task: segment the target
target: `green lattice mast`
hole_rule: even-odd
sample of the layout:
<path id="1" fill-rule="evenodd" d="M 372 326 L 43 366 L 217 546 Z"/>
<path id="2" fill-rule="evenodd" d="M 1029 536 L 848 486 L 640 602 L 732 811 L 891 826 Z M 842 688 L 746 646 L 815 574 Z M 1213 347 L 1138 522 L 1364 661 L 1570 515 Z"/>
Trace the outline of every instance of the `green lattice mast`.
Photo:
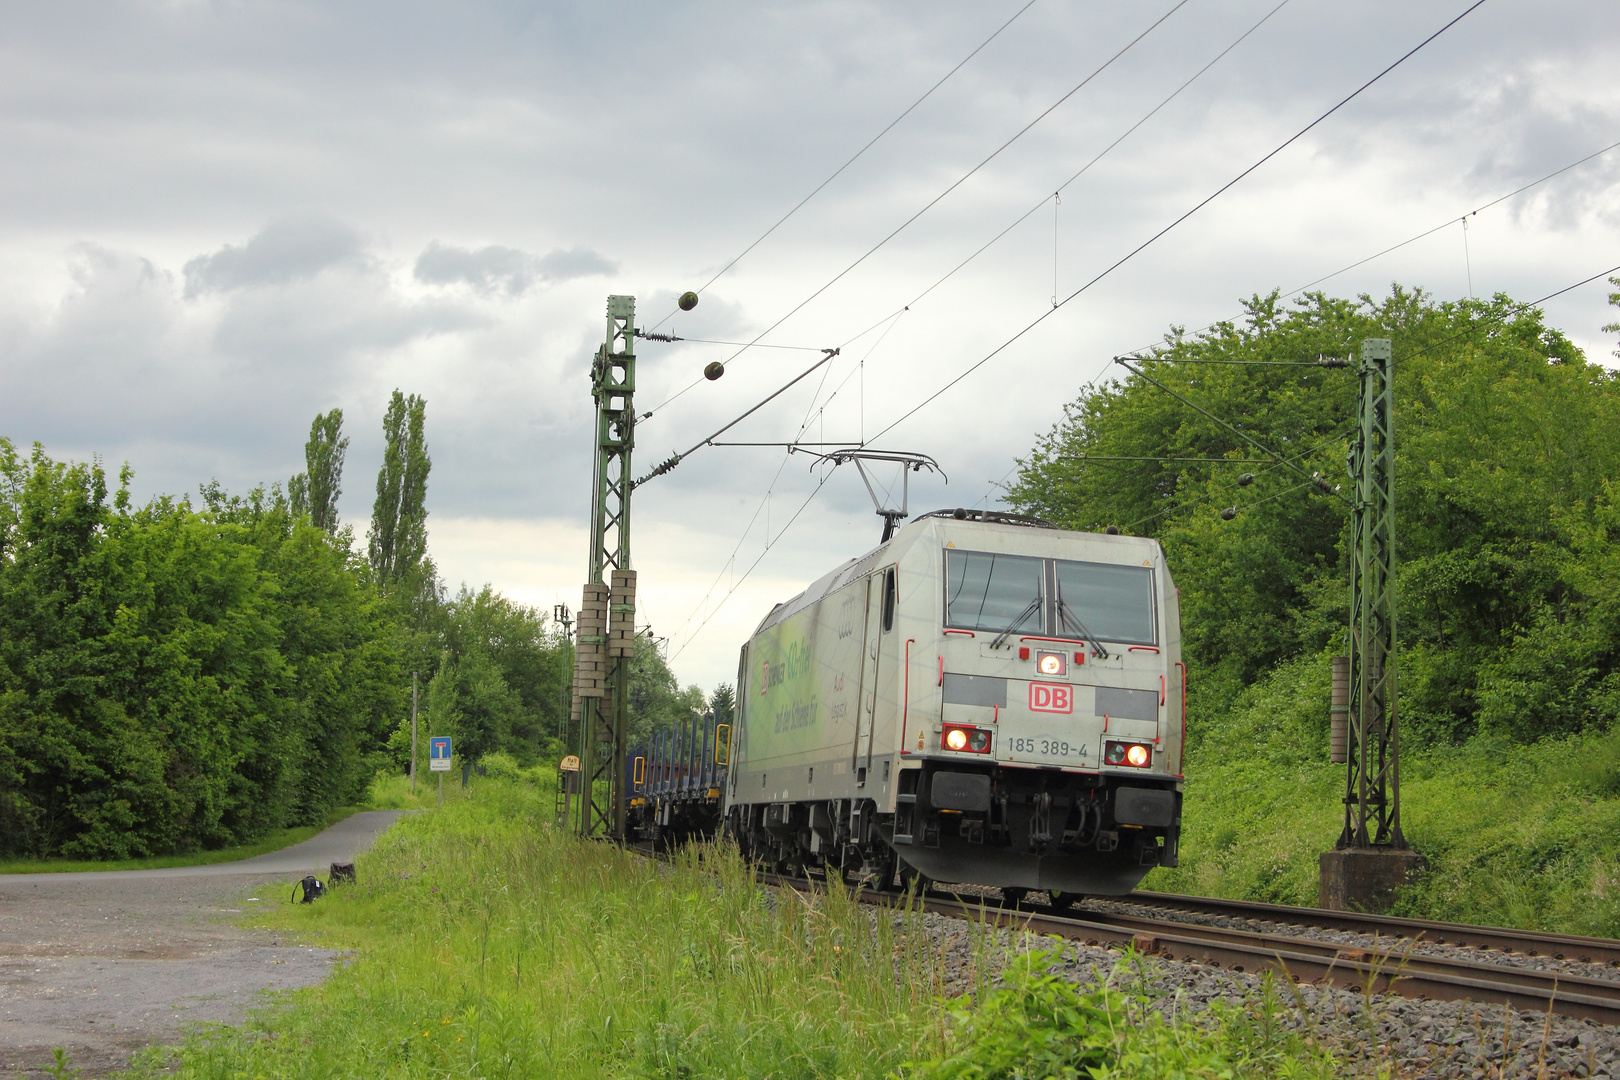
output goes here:
<path id="1" fill-rule="evenodd" d="M 606 340 L 597 351 L 591 372 L 596 409 L 594 475 L 588 578 L 576 624 L 576 662 L 572 713 L 579 726 L 582 788 L 575 826 L 582 836 L 601 835 L 622 841 L 625 829 L 625 767 L 629 663 L 634 644 L 635 573 L 630 567 L 630 534 L 631 458 L 634 442 L 635 337 L 633 296 L 608 296 Z"/>
<path id="2" fill-rule="evenodd" d="M 1398 753 L 1399 739 L 1396 687 L 1396 648 L 1394 454 L 1392 343 L 1390 339 L 1368 339 L 1362 343 L 1359 368 L 1360 433 L 1350 458 L 1355 504 L 1352 526 L 1348 754 L 1344 825 L 1337 847 L 1407 849 L 1400 822 Z"/>

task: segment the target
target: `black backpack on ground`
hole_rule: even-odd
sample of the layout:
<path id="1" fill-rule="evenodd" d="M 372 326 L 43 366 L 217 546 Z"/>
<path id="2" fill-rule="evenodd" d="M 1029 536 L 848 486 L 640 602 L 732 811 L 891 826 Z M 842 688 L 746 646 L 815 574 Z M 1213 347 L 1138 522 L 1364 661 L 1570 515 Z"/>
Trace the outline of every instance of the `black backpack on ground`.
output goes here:
<path id="1" fill-rule="evenodd" d="M 295 898 L 300 887 L 303 891 L 302 903 L 311 903 L 325 894 L 326 886 L 312 875 L 304 878 L 299 882 L 295 884 L 292 894 Z"/>

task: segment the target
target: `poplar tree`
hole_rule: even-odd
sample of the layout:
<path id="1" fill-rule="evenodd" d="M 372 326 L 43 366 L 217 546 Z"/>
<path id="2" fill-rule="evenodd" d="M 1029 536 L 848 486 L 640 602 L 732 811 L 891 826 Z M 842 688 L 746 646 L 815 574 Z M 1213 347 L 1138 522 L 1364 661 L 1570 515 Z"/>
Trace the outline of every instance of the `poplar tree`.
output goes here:
<path id="1" fill-rule="evenodd" d="M 404 396 L 397 388 L 393 394 L 383 422 L 386 444 L 384 460 L 379 473 L 367 554 L 379 581 L 385 588 L 404 579 L 421 565 L 426 551 L 426 527 L 425 490 L 431 463 L 425 443 L 425 400 L 417 395 Z"/>
<path id="2" fill-rule="evenodd" d="M 337 500 L 341 493 L 341 480 L 349 439 L 341 436 L 343 416 L 341 408 L 335 408 L 328 413 L 314 417 L 305 450 L 306 472 L 291 477 L 288 487 L 290 507 L 294 515 L 308 514 L 315 526 L 329 533 L 335 533 L 338 526 Z"/>
<path id="3" fill-rule="evenodd" d="M 714 713 L 717 723 L 728 724 L 734 722 L 736 701 L 734 689 L 730 684 L 722 683 L 711 694 L 708 702 L 710 710 Z"/>

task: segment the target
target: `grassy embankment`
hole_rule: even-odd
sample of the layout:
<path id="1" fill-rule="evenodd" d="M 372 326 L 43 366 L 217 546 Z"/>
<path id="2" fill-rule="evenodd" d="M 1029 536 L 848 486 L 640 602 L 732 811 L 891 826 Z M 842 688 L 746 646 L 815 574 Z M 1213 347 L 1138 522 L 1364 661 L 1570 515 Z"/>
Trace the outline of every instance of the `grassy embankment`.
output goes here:
<path id="1" fill-rule="evenodd" d="M 1402 818 L 1406 838 L 1430 863 L 1425 877 L 1401 895 L 1396 914 L 1611 937 L 1620 936 L 1620 736 L 1593 734 L 1523 745 L 1478 739 L 1458 748 L 1403 747 L 1401 784 Z M 1219 716 L 1193 716 L 1180 867 L 1151 874 L 1144 888 L 1311 906 L 1317 902 L 1318 855 L 1333 845 L 1341 826 L 1344 768 L 1327 762 L 1328 659 L 1321 657 L 1289 663 L 1241 695 L 1234 706 Z"/>
<path id="2" fill-rule="evenodd" d="M 1331 1076 L 1331 1061 L 1278 1031 L 1275 1002 L 1204 1017 L 1203 1026 L 1166 1026 L 1140 1001 L 1109 987 L 1075 988 L 1043 971 L 1039 957 L 1014 959 L 1007 990 L 989 991 L 988 982 L 1005 959 L 991 935 L 975 932 L 954 973 L 979 989 L 977 997 L 946 1002 L 947 958 L 916 914 L 881 918 L 842 894 L 811 900 L 778 897 L 757 886 L 729 848 L 705 848 L 662 864 L 551 829 L 552 793 L 541 783 L 489 779 L 446 799 L 444 809 L 405 818 L 359 861 L 359 881 L 310 906 L 286 905 L 253 916 L 296 938 L 357 951 L 322 985 L 294 993 L 245 1027 L 197 1033 L 170 1059 L 155 1051 L 142 1068 L 182 1077 L 494 1076 L 505 1077 L 935 1077 L 1026 1075 L 1164 1076 L 1179 1075 Z"/>

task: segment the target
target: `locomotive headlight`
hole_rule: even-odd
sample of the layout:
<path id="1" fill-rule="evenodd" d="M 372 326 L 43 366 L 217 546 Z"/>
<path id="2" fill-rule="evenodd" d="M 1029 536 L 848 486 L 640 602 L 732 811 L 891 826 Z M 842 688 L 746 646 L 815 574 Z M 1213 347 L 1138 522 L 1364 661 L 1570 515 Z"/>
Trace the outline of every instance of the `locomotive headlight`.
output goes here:
<path id="1" fill-rule="evenodd" d="M 948 751 L 984 754 L 990 752 L 993 737 L 991 732 L 981 728 L 958 725 L 947 725 L 942 732 L 941 747 Z"/>
<path id="2" fill-rule="evenodd" d="M 1111 742 L 1106 743 L 1103 758 L 1106 765 L 1145 768 L 1150 766 L 1153 752 L 1151 746 L 1139 743 Z"/>
<path id="3" fill-rule="evenodd" d="M 1050 676 L 1062 676 L 1065 672 L 1066 667 L 1064 655 L 1058 653 L 1043 652 L 1038 654 L 1037 661 L 1037 670 L 1041 675 Z"/>

